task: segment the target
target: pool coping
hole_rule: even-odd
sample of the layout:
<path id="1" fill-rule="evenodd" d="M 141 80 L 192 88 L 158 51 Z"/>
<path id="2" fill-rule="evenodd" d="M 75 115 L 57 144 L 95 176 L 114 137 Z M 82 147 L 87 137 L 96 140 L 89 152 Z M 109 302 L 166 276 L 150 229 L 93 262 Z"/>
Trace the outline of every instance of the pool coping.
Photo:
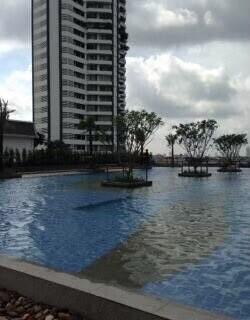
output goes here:
<path id="1" fill-rule="evenodd" d="M 50 177 L 65 176 L 84 175 L 89 175 L 95 173 L 101 173 L 89 170 L 84 170 L 84 169 L 82 170 L 67 170 L 53 171 L 35 172 L 26 173 L 22 173 L 22 178 L 25 179 L 35 178 Z"/>
<path id="2" fill-rule="evenodd" d="M 54 306 L 58 308 L 68 309 L 72 311 L 86 316 L 94 320 L 196 320 L 228 320 L 233 319 L 226 316 L 214 314 L 209 312 L 182 305 L 169 300 L 162 300 L 132 292 L 127 290 L 100 283 L 95 283 L 88 280 L 80 278 L 74 275 L 59 272 L 40 266 L 29 263 L 10 257 L 4 255 L 0 255 L 0 288 L 16 291 L 23 295 L 33 299 L 38 302 Z"/>

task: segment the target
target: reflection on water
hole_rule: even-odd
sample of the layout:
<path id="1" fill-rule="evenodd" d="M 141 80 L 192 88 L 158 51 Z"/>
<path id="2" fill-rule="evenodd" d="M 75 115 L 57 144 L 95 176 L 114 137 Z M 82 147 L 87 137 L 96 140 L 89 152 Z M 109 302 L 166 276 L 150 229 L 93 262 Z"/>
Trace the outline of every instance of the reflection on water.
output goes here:
<path id="1" fill-rule="evenodd" d="M 96 281 L 110 282 L 127 287 L 141 288 L 148 283 L 161 281 L 186 267 L 191 264 L 195 264 L 205 257 L 222 244 L 228 231 L 228 227 L 225 221 L 223 207 L 217 203 L 209 204 L 184 202 L 186 203 L 176 205 L 170 208 L 165 208 L 153 218 L 143 224 L 139 231 L 130 237 L 128 241 L 97 261 L 94 265 L 83 271 L 83 275 L 91 278 Z"/>

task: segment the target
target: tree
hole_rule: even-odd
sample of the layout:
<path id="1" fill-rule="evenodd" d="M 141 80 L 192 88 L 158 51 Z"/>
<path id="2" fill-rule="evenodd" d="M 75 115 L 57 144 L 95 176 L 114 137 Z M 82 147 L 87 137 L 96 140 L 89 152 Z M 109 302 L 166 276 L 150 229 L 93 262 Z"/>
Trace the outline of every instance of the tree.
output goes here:
<path id="1" fill-rule="evenodd" d="M 105 130 L 101 128 L 99 128 L 97 135 L 98 139 L 106 149 L 106 152 L 110 151 L 110 146 L 112 146 L 113 142 L 113 135 L 110 134 Z"/>
<path id="2" fill-rule="evenodd" d="M 125 144 L 126 150 L 130 153 L 135 152 L 139 152 L 142 154 L 147 143 L 149 143 L 152 136 L 159 128 L 163 123 L 162 119 L 155 114 L 154 112 L 150 113 L 144 110 L 140 111 L 130 111 L 126 110 L 124 114 L 118 115 L 116 123 L 117 123 L 118 137 L 121 139 L 123 144 Z"/>
<path id="3" fill-rule="evenodd" d="M 9 159 L 8 163 L 9 167 L 13 167 L 15 159 L 15 154 L 13 149 L 11 148 L 9 151 Z"/>
<path id="4" fill-rule="evenodd" d="M 15 152 L 15 161 L 17 166 L 20 166 L 21 164 L 21 155 L 19 149 L 16 149 Z"/>
<path id="5" fill-rule="evenodd" d="M 187 154 L 189 164 L 194 168 L 194 171 L 196 174 L 198 166 L 202 164 L 202 162 L 208 151 L 212 145 L 212 138 L 215 132 L 218 127 L 216 120 L 202 120 L 204 121 L 199 121 L 186 124 L 180 124 L 172 128 L 176 130 L 177 140 L 179 145 L 183 147 Z"/>
<path id="6" fill-rule="evenodd" d="M 170 133 L 170 134 L 166 136 L 166 140 L 168 144 L 168 145 L 171 149 L 171 166 L 174 167 L 175 165 L 174 149 L 176 141 L 177 141 L 177 135 L 175 134 Z"/>
<path id="7" fill-rule="evenodd" d="M 8 101 L 4 101 L 4 100 L 0 98 L 0 172 L 3 171 L 4 167 L 3 154 L 3 144 L 4 132 L 6 123 L 8 120 L 11 113 L 15 111 L 8 108 Z"/>
<path id="8" fill-rule="evenodd" d="M 45 142 L 45 135 L 38 132 L 37 131 L 37 135 L 34 141 L 34 146 L 35 148 L 40 145 L 43 145 Z"/>
<path id="9" fill-rule="evenodd" d="M 27 152 L 25 148 L 22 150 L 22 161 L 23 165 L 26 165 L 27 159 Z"/>
<path id="10" fill-rule="evenodd" d="M 94 154 L 93 153 L 93 131 L 97 130 L 97 126 L 95 122 L 95 120 L 93 116 L 88 116 L 86 120 L 82 120 L 79 125 L 79 129 L 82 130 L 87 131 L 89 140 L 89 147 L 90 155 Z"/>
<path id="11" fill-rule="evenodd" d="M 68 152 L 69 148 L 69 145 L 68 145 L 62 141 L 60 140 L 57 140 L 53 141 L 49 141 L 47 144 L 47 148 L 51 150 L 60 150 L 62 151 L 67 150 Z"/>
<path id="12" fill-rule="evenodd" d="M 127 152 L 129 156 L 129 169 L 128 175 L 131 179 L 133 175 L 133 170 L 134 156 L 139 153 L 143 152 L 145 146 L 155 132 L 163 123 L 161 119 L 154 113 L 149 114 L 145 110 L 139 111 L 130 111 L 126 110 L 123 114 L 119 115 L 116 120 L 116 124 L 118 129 L 118 139 L 120 139 L 120 143 L 124 145 Z"/>
<path id="13" fill-rule="evenodd" d="M 70 148 L 67 144 L 60 140 L 54 140 L 56 141 L 51 141 L 47 143 L 46 158 L 46 162 L 50 164 L 65 164 L 70 160 L 72 156 L 72 152 Z"/>
<path id="14" fill-rule="evenodd" d="M 224 159 L 224 165 L 222 165 L 226 168 L 231 166 L 236 163 L 239 159 L 240 155 L 240 151 L 242 147 L 248 143 L 247 136 L 246 134 L 231 134 L 227 135 L 223 135 L 218 138 L 214 139 L 214 141 L 216 148 L 217 149 Z"/>
<path id="15" fill-rule="evenodd" d="M 157 114 L 153 112 L 149 113 L 145 110 L 141 110 L 143 111 L 135 111 L 135 115 L 137 118 L 138 126 L 136 132 L 135 131 L 136 136 L 136 140 L 137 146 L 140 152 L 141 158 L 143 157 L 144 150 L 146 145 L 151 142 L 151 138 L 155 132 L 159 129 L 159 127 L 163 125 L 163 121 L 162 120 Z"/>

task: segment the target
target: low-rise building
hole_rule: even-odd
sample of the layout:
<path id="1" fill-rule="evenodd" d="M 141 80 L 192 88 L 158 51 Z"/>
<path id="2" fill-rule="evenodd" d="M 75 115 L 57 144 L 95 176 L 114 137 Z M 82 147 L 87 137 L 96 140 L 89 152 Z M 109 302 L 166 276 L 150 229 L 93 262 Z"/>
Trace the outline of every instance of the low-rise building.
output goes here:
<path id="1" fill-rule="evenodd" d="M 6 122 L 4 129 L 3 141 L 4 151 L 7 147 L 8 150 L 12 149 L 15 151 L 17 148 L 21 153 L 24 148 L 27 151 L 32 151 L 34 148 L 36 136 L 36 132 L 33 122 L 10 120 Z"/>

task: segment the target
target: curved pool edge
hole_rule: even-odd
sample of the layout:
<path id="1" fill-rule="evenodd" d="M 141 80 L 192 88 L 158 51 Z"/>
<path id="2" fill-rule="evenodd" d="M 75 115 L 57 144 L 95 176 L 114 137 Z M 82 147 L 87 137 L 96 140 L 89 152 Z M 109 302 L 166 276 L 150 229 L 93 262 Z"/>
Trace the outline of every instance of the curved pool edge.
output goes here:
<path id="1" fill-rule="evenodd" d="M 0 255 L 0 288 L 16 291 L 21 294 L 40 302 L 60 308 L 65 308 L 89 317 L 94 320 L 118 320 L 163 320 L 228 320 L 233 319 L 228 317 L 193 308 L 176 303 L 170 300 L 162 300 L 128 291 L 123 289 L 99 283 L 94 283 L 86 279 L 81 279 L 76 276 L 60 272 L 3 255 Z"/>

